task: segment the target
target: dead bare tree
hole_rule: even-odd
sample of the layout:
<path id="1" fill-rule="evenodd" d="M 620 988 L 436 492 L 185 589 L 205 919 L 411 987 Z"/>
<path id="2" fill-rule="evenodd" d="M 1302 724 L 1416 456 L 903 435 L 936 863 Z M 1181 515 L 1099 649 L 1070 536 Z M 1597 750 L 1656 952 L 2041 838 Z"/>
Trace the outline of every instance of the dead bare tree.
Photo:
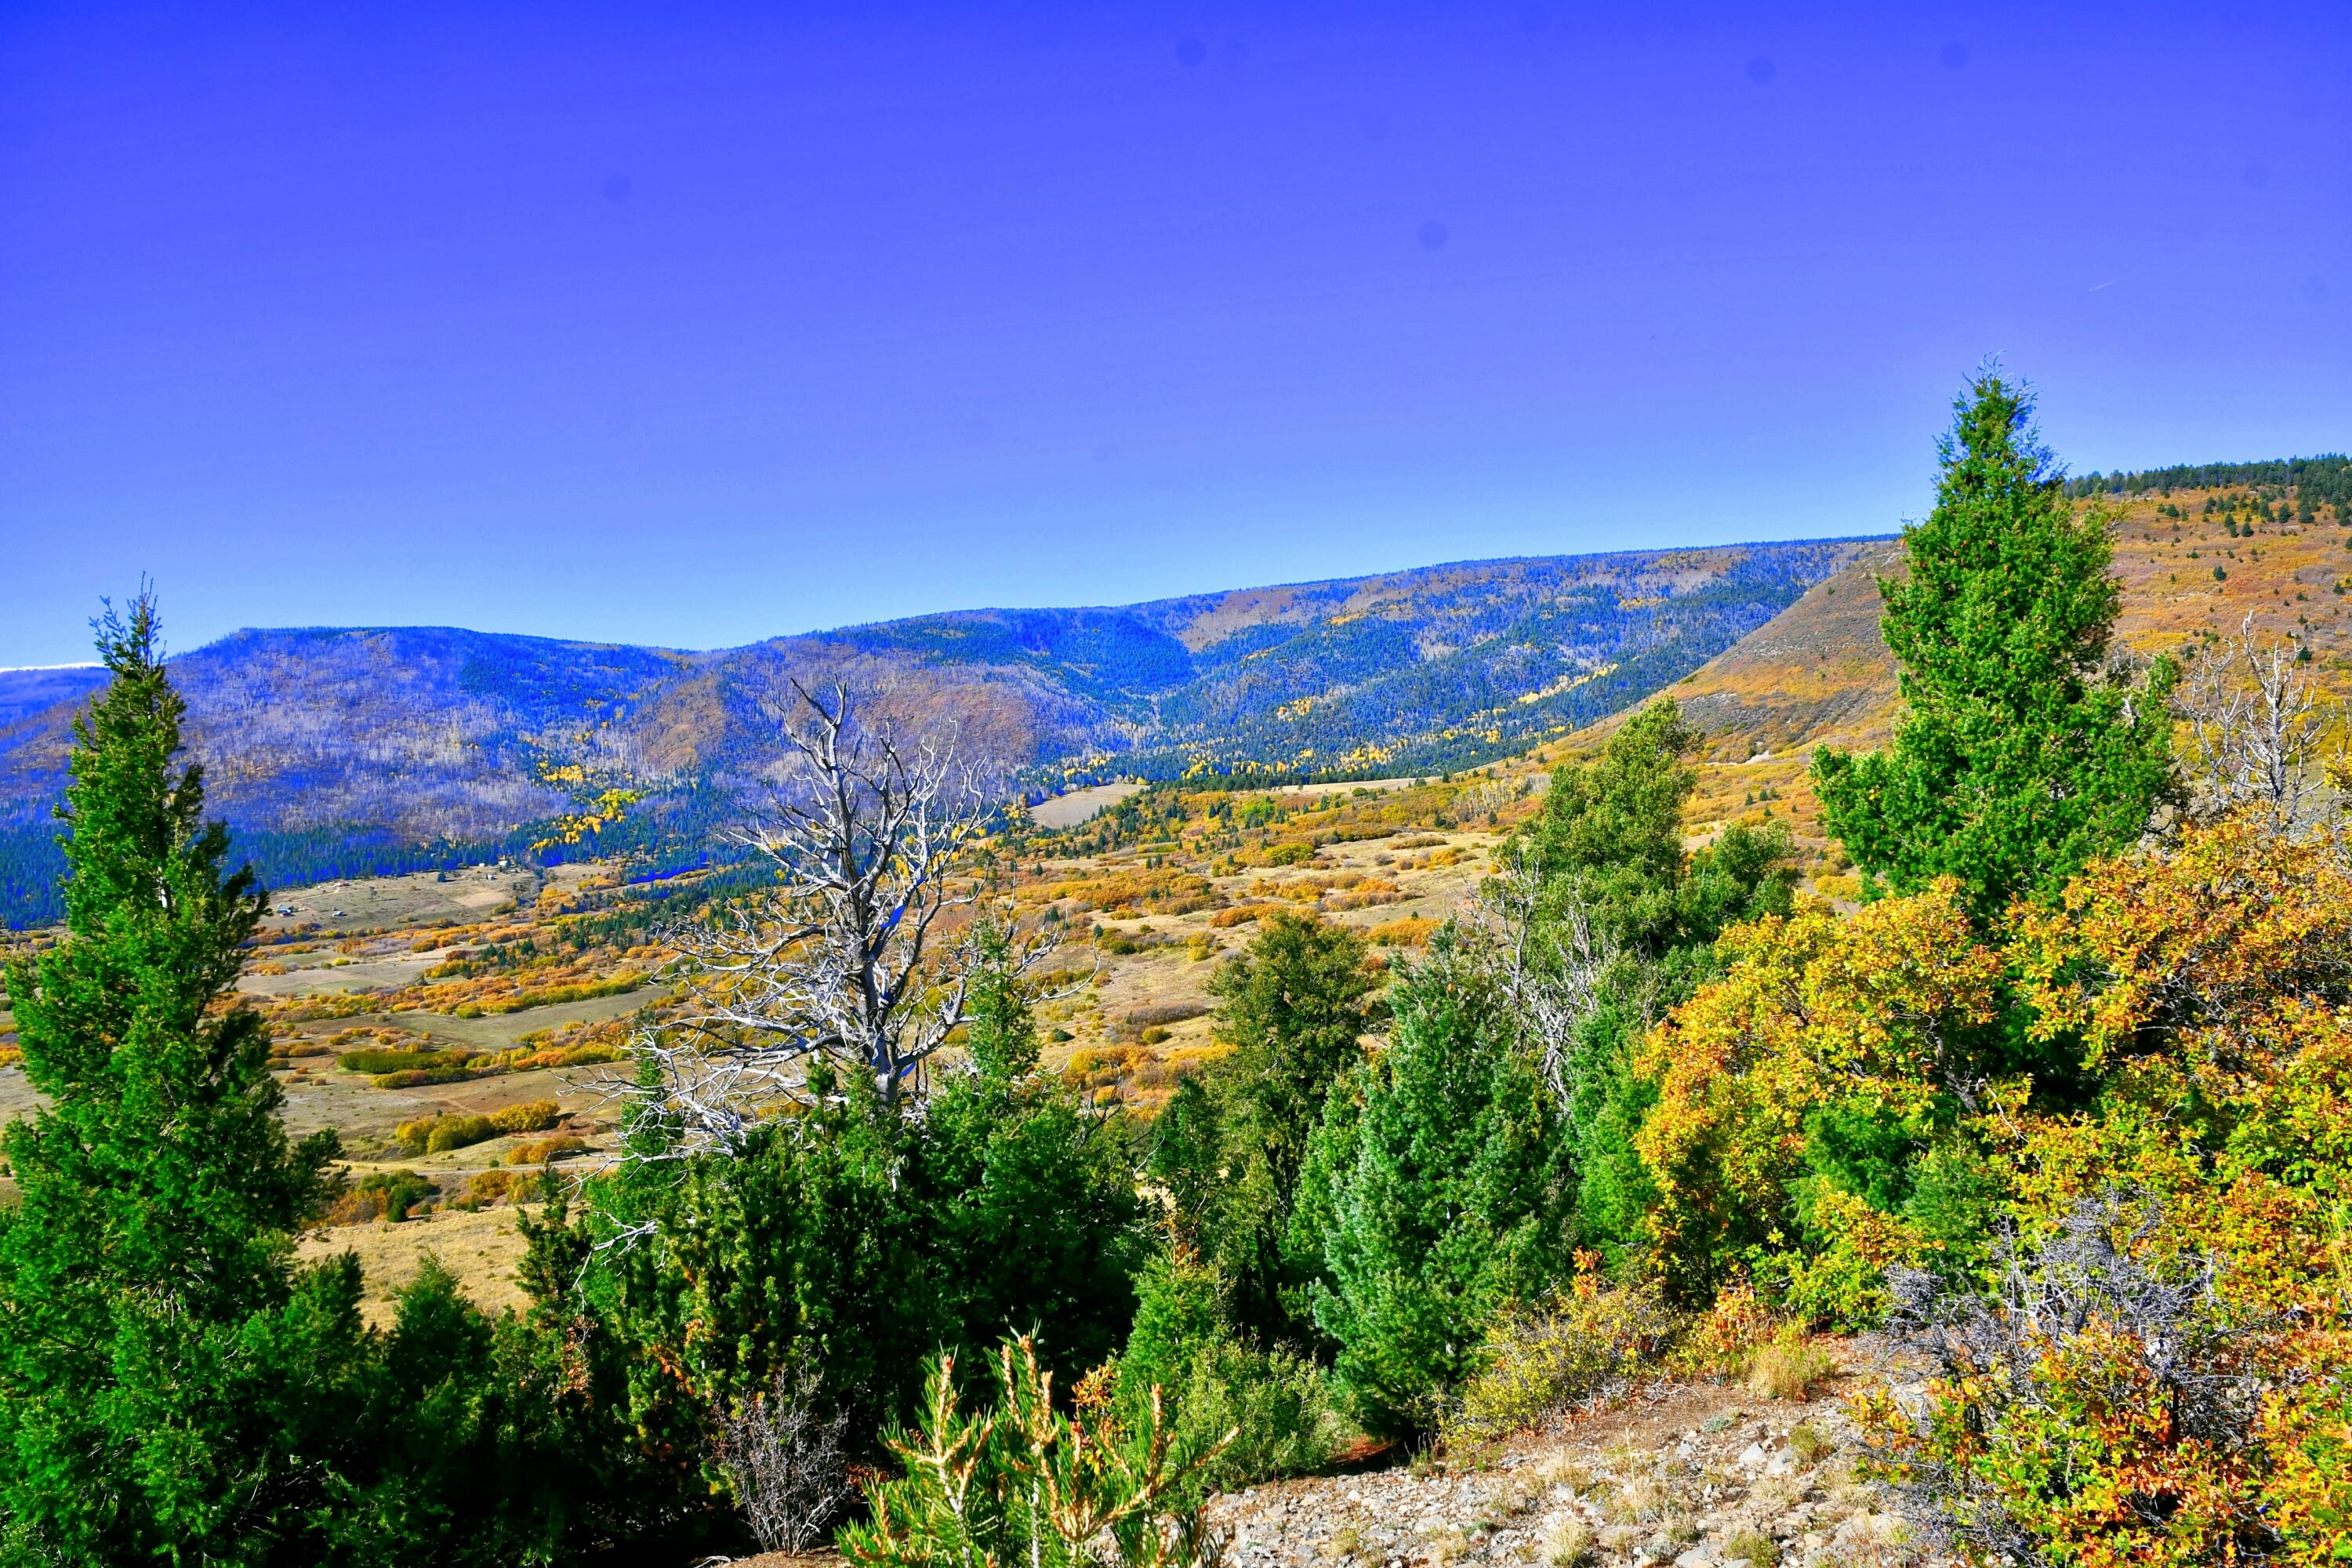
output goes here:
<path id="1" fill-rule="evenodd" d="M 2297 651 L 2288 639 L 2259 637 L 2250 614 L 2234 636 L 2225 637 L 2194 662 L 2180 694 L 2179 710 L 2190 731 L 2196 808 L 2200 815 L 2219 816 L 2251 805 L 2264 814 L 2277 832 L 2293 830 L 2310 784 L 2311 767 L 2336 714 L 2318 684 L 2297 661 Z"/>
<path id="2" fill-rule="evenodd" d="M 841 1408 L 821 1417 L 822 1384 L 817 1373 L 805 1370 L 796 1377 L 780 1370 L 773 1385 L 740 1410 L 719 1415 L 713 1451 L 762 1551 L 801 1555 L 816 1546 L 851 1493 L 843 1443 L 849 1414 Z"/>
<path id="3" fill-rule="evenodd" d="M 719 909 L 670 933 L 687 976 L 691 1002 L 677 1025 L 638 1044 L 655 1080 L 637 1087 L 639 1116 L 661 1121 L 667 1137 L 649 1141 L 669 1155 L 734 1149 L 776 1100 L 807 1094 L 813 1068 L 869 1076 L 885 1105 L 898 1110 L 921 1095 L 924 1066 L 964 1019 L 970 985 L 983 963 L 1026 972 L 1047 945 L 1033 937 L 983 955 L 968 918 L 983 889 L 962 868 L 981 836 L 992 799 L 980 773 L 959 756 L 952 733 L 908 739 L 886 718 L 866 718 L 842 687 L 816 695 L 793 683 L 801 708 L 785 725 L 786 765 L 762 816 L 739 840 L 776 870 L 773 890 Z"/>
<path id="4" fill-rule="evenodd" d="M 1601 1001 L 1601 984 L 1616 955 L 1605 939 L 1595 932 L 1582 903 L 1571 896 L 1561 903 L 1556 892 L 1547 899 L 1546 880 L 1522 849 L 1517 849 L 1496 875 L 1487 879 L 1464 918 L 1465 926 L 1479 941 L 1515 1018 L 1539 1056 L 1545 1077 L 1566 1114 L 1575 1115 L 1578 1030 Z"/>

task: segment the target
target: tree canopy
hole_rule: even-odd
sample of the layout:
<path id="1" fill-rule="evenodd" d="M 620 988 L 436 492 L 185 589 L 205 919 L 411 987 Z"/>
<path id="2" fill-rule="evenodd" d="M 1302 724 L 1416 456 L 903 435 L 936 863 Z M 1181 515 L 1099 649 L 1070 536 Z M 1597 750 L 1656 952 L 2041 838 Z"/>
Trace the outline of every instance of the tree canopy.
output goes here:
<path id="1" fill-rule="evenodd" d="M 2137 686 L 2105 668 L 2118 599 L 2103 517 L 2067 500 L 2062 471 L 2037 437 L 2030 394 L 1987 370 L 1956 400 L 1954 426 L 1940 442 L 1937 500 L 1927 519 L 1905 531 L 1906 574 L 1882 581 L 1885 638 L 1898 661 L 1904 710 L 1890 750 L 1857 755 L 1826 748 L 1812 768 L 1827 824 L 1868 878 L 1898 892 L 1915 892 L 1948 875 L 1979 917 L 2000 912 L 2018 893 L 2051 898 L 2091 859 L 2131 845 L 2175 788 L 2166 702 L 2174 673 L 2163 661 Z"/>

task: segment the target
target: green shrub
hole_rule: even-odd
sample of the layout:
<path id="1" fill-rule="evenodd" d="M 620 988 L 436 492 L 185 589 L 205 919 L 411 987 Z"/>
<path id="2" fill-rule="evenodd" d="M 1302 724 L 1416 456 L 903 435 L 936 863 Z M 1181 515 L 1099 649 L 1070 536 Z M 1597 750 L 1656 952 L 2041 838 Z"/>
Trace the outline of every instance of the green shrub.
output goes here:
<path id="1" fill-rule="evenodd" d="M 1370 1076 L 1351 1154 L 1337 1152 L 1321 1249 L 1327 1275 L 1311 1287 L 1316 1322 L 1339 1345 L 1334 1370 L 1355 1417 L 1379 1436 L 1412 1436 L 1436 1427 L 1461 1383 L 1475 1370 L 1475 1352 L 1496 1313 L 1513 1300 L 1528 1299 L 1568 1272 L 1565 1240 L 1572 1187 L 1559 1165 L 1565 1147 L 1555 1100 L 1486 965 L 1486 952 L 1445 940 L 1395 985 L 1392 1040 Z"/>
<path id="2" fill-rule="evenodd" d="M 331 1225 L 361 1224 L 371 1220 L 403 1221 L 416 1205 L 432 1198 L 437 1190 L 432 1181 L 408 1169 L 392 1172 L 370 1173 L 349 1185 L 330 1208 L 327 1217 Z"/>
<path id="3" fill-rule="evenodd" d="M 1171 1434 L 1178 1446 L 1204 1450 L 1224 1438 L 1223 1450 L 1200 1472 L 1203 1485 L 1227 1490 L 1277 1477 L 1312 1473 L 1328 1463 L 1349 1431 L 1336 1407 L 1327 1375 L 1309 1358 L 1282 1347 L 1266 1352 L 1236 1338 L 1223 1316 L 1223 1287 L 1213 1269 L 1193 1258 L 1161 1254 L 1147 1266 L 1140 1279 L 1135 1324 L 1118 1365 L 1118 1405 L 1132 1423 L 1145 1420 L 1155 1387 L 1174 1405 Z"/>
<path id="4" fill-rule="evenodd" d="M 1188 1499 L 1197 1491 L 1199 1471 L 1215 1455 L 1173 1444 L 1157 1400 L 1141 1423 L 1129 1428 L 1114 1416 L 1093 1388 L 1080 1387 L 1075 1415 L 1055 1409 L 1048 1373 L 1038 1365 L 1032 1342 L 1024 1337 L 1003 1343 L 997 1357 L 998 1402 L 986 1415 L 959 1409 L 952 1354 L 938 1358 L 929 1372 L 919 1428 L 886 1433 L 885 1443 L 905 1468 L 902 1476 L 871 1480 L 865 1489 L 869 1518 L 840 1531 L 839 1549 L 857 1568 L 933 1568 L 940 1563 L 1028 1563 L 1033 1568 L 1204 1568 L 1221 1558 L 1219 1544 Z"/>
<path id="5" fill-rule="evenodd" d="M 467 1061 L 471 1053 L 461 1049 L 432 1050 L 366 1048 L 345 1053 L 337 1058 L 337 1065 L 345 1070 L 373 1075 L 399 1072 L 435 1072 L 458 1068 Z"/>
<path id="6" fill-rule="evenodd" d="M 1506 1311 L 1486 1333 L 1475 1373 L 1465 1384 L 1443 1432 L 1449 1445 L 1484 1443 L 1556 1415 L 1622 1382 L 1657 1368 L 1681 1328 L 1681 1319 L 1664 1305 L 1654 1285 L 1602 1289 L 1587 1275 L 1574 1292 L 1537 1309 Z"/>
<path id="7" fill-rule="evenodd" d="M 1792 1429 L 1789 1436 L 1790 1450 L 1799 1466 L 1811 1467 L 1832 1451 L 1832 1445 L 1826 1436 L 1809 1423 L 1803 1423 Z"/>

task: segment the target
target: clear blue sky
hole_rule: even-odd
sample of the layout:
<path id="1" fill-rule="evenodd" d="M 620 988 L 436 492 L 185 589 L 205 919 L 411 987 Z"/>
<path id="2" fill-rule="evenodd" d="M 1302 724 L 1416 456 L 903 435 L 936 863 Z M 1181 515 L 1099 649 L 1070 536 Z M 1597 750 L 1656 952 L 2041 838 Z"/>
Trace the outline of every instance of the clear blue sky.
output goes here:
<path id="1" fill-rule="evenodd" d="M 2294 5 L 1591 6 L 1468 0 L 1423 6 L 592 5 L 104 6 L 12 0 L 0 30 L 0 666 L 83 658 L 96 597 L 155 575 L 178 647 L 243 625 L 438 623 L 692 647 L 959 605 L 1110 602 L 1476 556 L 1885 531 L 1922 509 L 1947 399 L 1987 353 L 2041 386 L 2048 436 L 2076 469 L 2305 453 L 2352 446 L 2352 16 L 2342 0 Z"/>

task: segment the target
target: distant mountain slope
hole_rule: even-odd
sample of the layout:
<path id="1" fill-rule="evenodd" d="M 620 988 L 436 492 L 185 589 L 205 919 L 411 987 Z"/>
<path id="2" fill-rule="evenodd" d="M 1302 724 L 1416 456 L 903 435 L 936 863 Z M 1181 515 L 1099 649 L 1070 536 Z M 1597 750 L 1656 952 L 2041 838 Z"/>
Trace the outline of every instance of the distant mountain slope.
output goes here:
<path id="1" fill-rule="evenodd" d="M 190 746 L 210 773 L 214 800 L 278 879 L 406 867 L 509 847 L 564 803 L 541 779 L 546 761 L 586 756 L 658 786 L 645 818 L 677 837 L 704 831 L 776 761 L 775 722 L 794 679 L 877 689 L 910 722 L 954 722 L 968 746 L 1040 780 L 1253 763 L 1300 773 L 1435 769 L 1495 755 L 1591 721 L 1685 675 L 1767 622 L 1868 545 L 1837 541 L 1470 563 L 1368 577 L 1197 595 L 1116 608 L 977 611 L 929 616 L 700 653 L 426 627 L 243 631 L 173 661 L 190 704 Z M 0 912 L 25 919 L 55 867 L 46 814 L 61 789 L 71 712 L 98 682 L 89 672 L 0 672 Z"/>
<path id="2" fill-rule="evenodd" d="M 2250 616 L 2258 633 L 2293 639 L 2310 654 L 2310 666 L 2337 696 L 2352 699 L 2352 462 L 2329 457 L 2289 462 L 2207 466 L 2074 480 L 2069 491 L 2107 509 L 2122 603 L 2116 633 L 2122 646 L 2143 658 L 2182 651 L 2213 632 L 2235 632 Z M 1827 743 L 1858 750 L 1887 743 L 1897 711 L 1896 669 L 1876 626 L 1883 605 L 1874 578 L 1900 572 L 1901 544 L 1892 541 L 1855 552 L 1839 572 L 1810 588 L 1783 615 L 1667 689 L 1710 739 L 1707 771 L 1693 812 L 1700 826 L 1768 809 L 1795 821 L 1801 837 L 1820 838 L 1805 766 L 1813 749 Z M 1569 756 L 1591 750 L 1610 726 L 1603 721 L 1554 751 Z"/>
<path id="3" fill-rule="evenodd" d="M 97 689 L 107 679 L 104 669 L 94 665 L 0 668 L 0 751 L 5 751 L 7 731 L 18 723 L 60 703 L 71 703 Z"/>

